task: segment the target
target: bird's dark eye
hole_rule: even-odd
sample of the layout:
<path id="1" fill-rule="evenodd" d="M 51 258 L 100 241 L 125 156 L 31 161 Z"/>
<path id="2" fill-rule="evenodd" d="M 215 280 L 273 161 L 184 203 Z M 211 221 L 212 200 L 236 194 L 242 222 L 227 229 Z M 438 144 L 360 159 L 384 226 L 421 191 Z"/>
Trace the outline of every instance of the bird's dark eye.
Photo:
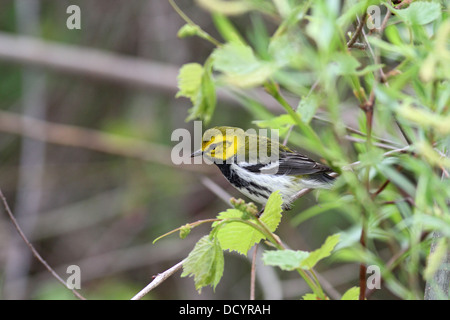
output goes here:
<path id="1" fill-rule="evenodd" d="M 216 144 L 211 144 L 208 148 L 208 150 L 212 150 L 211 151 L 216 149 L 219 144 L 220 143 L 214 143 Z"/>

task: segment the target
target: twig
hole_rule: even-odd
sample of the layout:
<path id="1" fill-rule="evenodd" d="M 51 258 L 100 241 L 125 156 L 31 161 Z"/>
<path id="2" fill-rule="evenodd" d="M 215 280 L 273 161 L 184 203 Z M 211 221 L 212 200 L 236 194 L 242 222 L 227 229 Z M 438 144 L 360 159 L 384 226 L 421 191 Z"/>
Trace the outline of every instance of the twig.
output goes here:
<path id="1" fill-rule="evenodd" d="M 195 27 L 199 26 L 191 20 L 179 7 L 175 2 L 174 0 L 169 0 L 169 3 L 175 11 L 185 22 L 191 26 Z M 203 38 L 209 41 L 216 46 L 221 46 L 221 43 L 209 34 L 203 30 L 202 29 Z"/>
<path id="2" fill-rule="evenodd" d="M 390 180 L 388 179 L 382 184 L 384 185 L 381 185 L 377 191 L 371 195 L 372 200 L 385 189 L 390 182 Z"/>
<path id="3" fill-rule="evenodd" d="M 365 12 L 362 17 L 361 22 L 360 20 L 357 28 L 352 36 L 352 37 L 347 43 L 347 47 L 350 48 L 351 48 L 358 38 L 363 30 L 363 28 L 367 18 L 367 12 Z"/>
<path id="4" fill-rule="evenodd" d="M 70 289 L 67 285 L 66 281 L 63 280 L 50 266 L 42 257 L 39 253 L 29 241 L 19 225 L 8 205 L 7 201 L 0 188 L 0 197 L 3 203 L 3 205 L 9 217 L 20 236 L 36 258 L 55 278 L 62 284 L 67 288 L 72 291 L 75 296 L 82 300 L 87 300 L 79 292 L 74 289 Z"/>
<path id="5" fill-rule="evenodd" d="M 152 290 L 166 280 L 181 268 L 185 260 L 183 260 L 178 263 L 162 273 L 159 273 L 147 286 L 134 296 L 131 300 L 139 300 L 141 299 Z"/>
<path id="6" fill-rule="evenodd" d="M 359 285 L 360 287 L 359 300 L 365 300 L 366 298 L 366 274 L 367 268 L 365 264 L 361 262 L 359 272 Z M 361 232 L 360 239 L 360 243 L 363 249 L 367 248 L 366 247 L 365 223 L 364 222 L 365 219 L 363 219 L 363 226 Z"/>
<path id="7" fill-rule="evenodd" d="M 250 300 L 255 300 L 255 288 L 256 268 L 256 260 L 258 247 L 258 243 L 254 246 L 253 250 L 251 266 L 250 283 Z"/>

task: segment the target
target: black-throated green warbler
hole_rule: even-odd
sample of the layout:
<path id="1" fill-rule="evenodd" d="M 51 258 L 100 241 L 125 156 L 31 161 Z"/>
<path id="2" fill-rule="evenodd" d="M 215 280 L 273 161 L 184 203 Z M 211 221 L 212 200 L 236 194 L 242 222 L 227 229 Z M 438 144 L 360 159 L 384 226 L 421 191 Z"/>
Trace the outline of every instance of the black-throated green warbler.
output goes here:
<path id="1" fill-rule="evenodd" d="M 216 127 L 207 130 L 204 134 L 201 148 L 192 154 L 191 157 L 203 155 L 204 159 L 211 161 L 217 166 L 232 185 L 249 198 L 258 203 L 265 205 L 270 195 L 275 191 L 279 191 L 283 200 L 283 209 L 289 210 L 296 194 L 304 188 L 331 188 L 334 178 L 326 174 L 332 171 L 330 168 L 288 148 L 274 139 L 261 135 L 245 133 L 242 129 L 231 127 Z"/>

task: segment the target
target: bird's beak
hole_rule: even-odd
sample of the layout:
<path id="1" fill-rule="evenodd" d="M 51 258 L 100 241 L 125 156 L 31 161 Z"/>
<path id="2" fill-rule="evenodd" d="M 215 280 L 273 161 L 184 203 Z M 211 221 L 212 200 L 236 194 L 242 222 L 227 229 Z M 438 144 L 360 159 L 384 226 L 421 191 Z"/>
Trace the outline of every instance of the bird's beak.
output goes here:
<path id="1" fill-rule="evenodd" d="M 203 151 L 200 149 L 191 154 L 191 158 L 198 156 L 203 154 Z"/>

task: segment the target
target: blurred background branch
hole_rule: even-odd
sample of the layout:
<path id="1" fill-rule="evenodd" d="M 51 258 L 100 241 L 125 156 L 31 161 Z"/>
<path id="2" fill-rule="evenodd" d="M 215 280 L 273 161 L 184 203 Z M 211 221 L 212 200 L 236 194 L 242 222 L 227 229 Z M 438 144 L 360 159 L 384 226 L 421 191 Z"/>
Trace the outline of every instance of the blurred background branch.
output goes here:
<path id="1" fill-rule="evenodd" d="M 17 219 L 26 234 L 33 234 L 41 206 L 42 191 L 45 161 L 45 155 L 46 145 L 44 141 L 37 141 L 30 138 L 29 123 L 25 122 L 23 129 L 24 133 L 21 143 L 18 184 L 15 209 Z M 3 295 L 8 299 L 25 299 L 28 284 L 27 277 L 30 267 L 31 253 L 21 239 L 17 236 L 11 238 L 12 242 L 8 249 L 4 277 Z M 45 119 L 47 101 L 45 93 L 46 89 L 46 79 L 43 73 L 34 67 L 28 66 L 22 70 L 22 85 L 23 93 L 21 101 L 23 115 L 29 118 Z M 20 33 L 36 37 L 40 36 L 40 18 L 41 1 L 15 0 L 17 28 Z M 18 286 L 17 279 L 23 279 Z M 16 282 L 15 286 L 11 286 L 11 282 Z"/>

